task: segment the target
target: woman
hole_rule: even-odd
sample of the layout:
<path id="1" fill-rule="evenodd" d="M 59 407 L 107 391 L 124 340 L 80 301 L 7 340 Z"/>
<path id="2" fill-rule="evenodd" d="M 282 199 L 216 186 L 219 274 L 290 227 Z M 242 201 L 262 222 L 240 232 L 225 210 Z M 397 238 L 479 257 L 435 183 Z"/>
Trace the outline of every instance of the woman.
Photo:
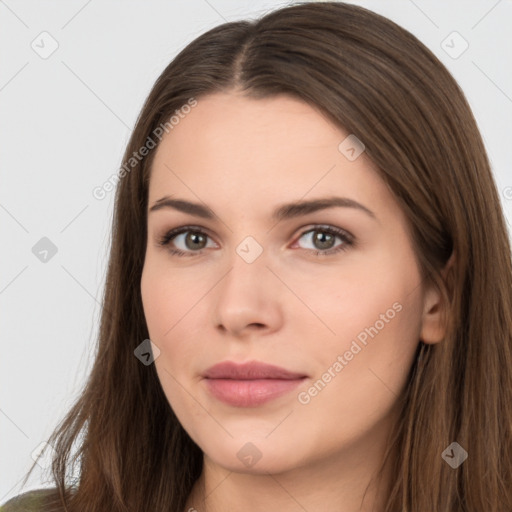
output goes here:
<path id="1" fill-rule="evenodd" d="M 336 1 L 292 6 L 272 12 L 254 22 L 225 23 L 190 43 L 162 73 L 145 103 L 125 153 L 117 189 L 113 235 L 97 359 L 81 397 L 48 441 L 56 451 L 53 467 L 56 489 L 46 491 L 44 504 L 30 505 L 31 492 L 11 501 L 1 509 L 90 511 L 339 510 L 470 512 L 512 510 L 512 283 L 511 250 L 496 188 L 480 134 L 462 91 L 437 58 L 412 35 L 387 19 L 362 8 Z M 76 464 L 80 478 L 71 486 L 69 477 Z"/>

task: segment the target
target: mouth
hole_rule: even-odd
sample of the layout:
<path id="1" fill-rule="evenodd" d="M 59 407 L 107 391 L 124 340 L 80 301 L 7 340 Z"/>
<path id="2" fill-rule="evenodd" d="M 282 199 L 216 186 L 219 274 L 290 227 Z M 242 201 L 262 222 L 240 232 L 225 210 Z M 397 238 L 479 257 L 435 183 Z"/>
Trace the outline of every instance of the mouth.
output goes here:
<path id="1" fill-rule="evenodd" d="M 202 375 L 208 392 L 217 399 L 229 405 L 236 407 L 256 407 L 286 394 L 290 392 L 298 386 L 308 377 L 304 374 L 290 371 L 276 366 L 258 362 L 253 362 L 241 364 L 226 361 L 210 368 Z"/>

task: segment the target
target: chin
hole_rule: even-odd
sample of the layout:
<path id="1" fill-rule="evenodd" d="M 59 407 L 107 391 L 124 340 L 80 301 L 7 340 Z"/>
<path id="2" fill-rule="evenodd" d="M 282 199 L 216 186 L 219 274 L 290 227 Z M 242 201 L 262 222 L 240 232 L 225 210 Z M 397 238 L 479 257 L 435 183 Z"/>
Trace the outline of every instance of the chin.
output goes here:
<path id="1" fill-rule="evenodd" d="M 208 442 L 199 444 L 204 454 L 216 464 L 232 472 L 251 474 L 281 473 L 293 469 L 299 465 L 301 459 L 297 449 L 301 445 L 285 444 L 277 438 L 273 441 L 264 437 L 253 437 L 246 435 L 242 436 L 221 440 L 216 440 L 212 443 L 211 437 Z"/>

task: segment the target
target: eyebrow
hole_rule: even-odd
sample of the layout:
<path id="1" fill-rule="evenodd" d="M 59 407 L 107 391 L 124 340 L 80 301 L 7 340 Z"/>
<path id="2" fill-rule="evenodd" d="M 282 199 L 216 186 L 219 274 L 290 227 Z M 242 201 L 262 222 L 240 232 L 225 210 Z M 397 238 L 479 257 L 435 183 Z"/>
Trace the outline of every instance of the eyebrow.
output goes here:
<path id="1" fill-rule="evenodd" d="M 279 205 L 273 212 L 271 217 L 273 220 L 280 221 L 302 216 L 322 210 L 335 207 L 344 207 L 357 209 L 365 213 L 375 220 L 377 220 L 375 213 L 353 199 L 337 196 L 312 200 L 305 200 Z M 150 213 L 156 211 L 166 208 L 170 208 L 205 219 L 214 219 L 216 216 L 212 210 L 203 204 L 196 203 L 181 199 L 172 199 L 167 195 L 154 203 L 149 210 Z"/>

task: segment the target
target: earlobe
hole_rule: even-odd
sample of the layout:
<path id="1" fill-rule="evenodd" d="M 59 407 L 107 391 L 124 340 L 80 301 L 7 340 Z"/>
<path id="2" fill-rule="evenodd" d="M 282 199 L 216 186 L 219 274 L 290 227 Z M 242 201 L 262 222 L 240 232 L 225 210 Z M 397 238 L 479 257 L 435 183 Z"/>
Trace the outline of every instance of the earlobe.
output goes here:
<path id="1" fill-rule="evenodd" d="M 448 314 L 448 304 L 446 304 L 441 293 L 433 283 L 430 283 L 425 292 L 424 299 L 424 306 L 420 336 L 420 340 L 427 344 L 432 344 L 441 342 L 446 334 L 446 321 Z M 449 292 L 451 291 L 453 281 L 452 276 L 455 257 L 455 253 L 453 252 L 445 266 L 441 272 L 443 279 Z"/>

